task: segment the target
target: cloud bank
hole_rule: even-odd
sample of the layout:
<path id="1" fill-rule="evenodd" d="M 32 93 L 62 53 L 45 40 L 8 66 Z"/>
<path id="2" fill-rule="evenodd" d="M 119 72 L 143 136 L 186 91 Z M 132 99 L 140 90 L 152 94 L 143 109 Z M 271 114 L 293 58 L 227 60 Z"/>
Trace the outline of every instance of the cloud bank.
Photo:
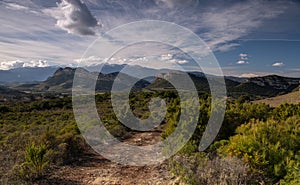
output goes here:
<path id="1" fill-rule="evenodd" d="M 15 68 L 30 67 L 45 67 L 49 66 L 47 61 L 42 60 L 34 61 L 25 62 L 20 60 L 16 60 L 12 61 L 8 61 L 0 62 L 0 70 L 7 70 Z"/>

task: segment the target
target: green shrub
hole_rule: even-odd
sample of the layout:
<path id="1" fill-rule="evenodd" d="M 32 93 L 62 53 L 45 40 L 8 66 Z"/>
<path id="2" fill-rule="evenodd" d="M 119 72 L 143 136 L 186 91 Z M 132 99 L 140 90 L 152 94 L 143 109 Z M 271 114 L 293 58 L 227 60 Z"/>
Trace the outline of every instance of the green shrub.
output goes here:
<path id="1" fill-rule="evenodd" d="M 45 156 L 46 156 L 47 152 L 47 149 L 45 145 L 37 145 L 33 142 L 28 146 L 26 148 L 25 158 L 25 162 L 20 165 L 19 168 L 19 173 L 18 175 L 23 179 L 31 180 L 39 178 L 43 176 L 46 169 L 49 163 Z"/>
<path id="2" fill-rule="evenodd" d="M 77 157 L 81 154 L 83 153 L 83 141 L 82 137 L 78 134 L 76 130 L 70 130 L 67 132 L 61 132 L 61 135 L 57 136 L 58 143 L 58 147 L 55 149 L 59 152 L 59 156 L 58 156 L 60 159 L 62 164 L 67 164 L 71 162 Z"/>
<path id="3" fill-rule="evenodd" d="M 276 120 L 285 120 L 289 118 L 289 117 L 296 116 L 296 115 L 300 116 L 300 104 L 297 105 L 293 104 L 283 104 L 276 108 L 272 111 L 272 117 Z"/>
<path id="4" fill-rule="evenodd" d="M 284 179 L 280 181 L 280 185 L 293 185 L 300 184 L 300 161 L 299 163 L 300 159 L 299 160 L 300 156 L 299 154 L 295 157 L 299 158 L 295 161 L 290 161 L 289 168 L 287 170 L 287 174 L 284 178 Z"/>
<path id="5" fill-rule="evenodd" d="M 9 112 L 11 111 L 9 107 L 4 105 L 0 105 L 0 113 L 4 113 Z"/>
<path id="6" fill-rule="evenodd" d="M 251 119 L 266 120 L 269 116 L 272 111 L 272 110 L 268 105 L 262 104 L 245 103 L 241 103 L 237 102 L 228 104 L 226 110 L 223 123 L 217 138 L 217 140 L 221 140 L 228 139 L 229 137 L 234 135 L 235 133 L 236 128 L 243 124 L 248 123 Z"/>
<path id="7" fill-rule="evenodd" d="M 300 161 L 299 158 L 300 142 L 299 138 L 300 134 L 300 117 L 293 117 L 283 121 L 278 121 L 272 120 L 262 121 L 254 120 L 247 124 L 242 125 L 236 130 L 238 135 L 231 137 L 228 143 L 219 148 L 219 152 L 228 156 L 236 156 L 241 158 L 248 163 L 253 171 L 266 175 L 274 180 L 275 182 L 283 178 L 287 175 L 291 165 L 295 166 L 299 166 Z"/>

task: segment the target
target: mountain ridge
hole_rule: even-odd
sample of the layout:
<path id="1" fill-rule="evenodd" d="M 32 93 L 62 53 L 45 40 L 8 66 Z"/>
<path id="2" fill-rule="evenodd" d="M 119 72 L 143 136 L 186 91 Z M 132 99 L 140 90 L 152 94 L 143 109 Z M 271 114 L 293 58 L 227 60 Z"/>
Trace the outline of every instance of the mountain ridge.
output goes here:
<path id="1" fill-rule="evenodd" d="M 159 90 L 175 90 L 173 86 L 164 79 L 172 79 L 177 80 L 184 79 L 180 76 L 185 72 L 171 70 L 169 71 L 160 71 L 153 69 L 144 68 L 140 66 L 135 68 L 130 68 L 131 66 L 125 70 L 126 74 L 120 72 L 104 73 L 91 72 L 84 68 L 70 68 L 72 67 L 59 68 L 49 77 L 45 80 L 40 82 L 36 82 L 29 84 L 24 84 L 13 86 L 13 88 L 20 91 L 43 92 L 71 93 L 72 91 L 74 74 L 77 69 L 83 74 L 81 76 L 91 77 L 97 75 L 98 79 L 96 85 L 96 91 L 103 92 L 109 92 L 112 88 L 112 84 L 115 83 L 122 89 L 130 88 L 132 82 L 136 82 L 135 87 L 136 89 Z M 228 96 L 235 98 L 244 95 L 248 96 L 253 99 L 260 99 L 285 94 L 291 92 L 300 85 L 300 78 L 284 77 L 276 75 L 267 75 L 269 76 L 246 78 L 242 78 L 224 77 L 227 90 Z M 198 91 L 201 92 L 210 93 L 209 85 L 205 74 L 201 72 L 187 72 L 187 73 L 193 81 Z M 144 76 L 153 75 L 151 78 L 147 79 L 138 80 L 139 75 Z M 218 77 L 210 75 L 209 78 L 213 79 Z M 122 66 L 122 69 L 127 66 Z M 107 71 L 111 71 L 111 67 L 110 69 Z"/>
<path id="2" fill-rule="evenodd" d="M 73 81 L 75 73 L 76 71 L 80 79 L 83 78 L 86 82 L 92 82 L 95 76 L 98 76 L 96 84 L 95 90 L 100 92 L 102 91 L 106 92 L 111 90 L 114 82 L 116 82 L 118 87 L 121 89 L 131 88 L 129 86 L 130 82 L 139 81 L 135 84 L 134 88 L 140 89 L 150 84 L 145 80 L 138 80 L 128 75 L 121 73 L 115 72 L 107 74 L 100 73 L 94 72 L 90 72 L 83 68 L 74 68 L 68 67 L 64 68 L 60 68 L 56 71 L 55 71 L 53 75 L 45 80 L 45 81 L 32 84 L 25 84 L 14 87 L 18 90 L 23 91 L 53 92 L 62 93 L 72 93 Z M 82 88 L 90 88 L 88 83 L 83 85 L 85 86 Z"/>

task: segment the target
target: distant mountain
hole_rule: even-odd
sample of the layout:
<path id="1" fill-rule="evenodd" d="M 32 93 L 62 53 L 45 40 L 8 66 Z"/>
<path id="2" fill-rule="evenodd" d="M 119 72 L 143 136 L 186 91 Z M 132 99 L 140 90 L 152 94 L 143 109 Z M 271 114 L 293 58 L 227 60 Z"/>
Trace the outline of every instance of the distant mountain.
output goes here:
<path id="1" fill-rule="evenodd" d="M 65 67 L 67 68 L 60 68 L 50 77 L 45 81 L 33 84 L 26 84 L 17 86 L 16 89 L 24 91 L 31 91 L 50 92 L 71 93 L 73 85 L 73 80 L 76 70 L 80 70 L 80 78 L 85 79 L 93 78 L 96 74 L 98 77 L 96 84 L 96 91 L 110 91 L 114 82 L 119 89 L 117 90 L 122 90 L 130 87 L 131 82 L 139 81 L 135 84 L 134 88 L 139 89 L 143 88 L 150 84 L 150 83 L 145 80 L 138 80 L 135 78 L 125 74 L 116 72 L 105 74 L 94 72 L 90 72 L 82 68 L 74 69 L 76 68 Z M 89 84 L 82 84 L 86 85 L 81 88 L 85 88 L 89 87 Z"/>
<path id="2" fill-rule="evenodd" d="M 0 84 L 19 84 L 28 83 L 41 82 L 46 80 L 56 72 L 60 67 L 56 66 L 52 66 L 50 67 L 30 67 L 16 68 L 8 70 L 0 70 Z M 131 75 L 135 74 L 139 75 L 139 73 L 144 75 L 151 76 L 145 80 L 152 82 L 157 74 L 164 73 L 172 71 L 168 69 L 155 69 L 143 67 L 137 65 L 115 64 L 103 64 L 101 71 L 102 74 L 108 74 L 122 71 L 122 73 L 127 74 L 131 74 Z M 99 72 L 101 64 L 100 65 L 96 65 L 84 66 L 83 68 L 91 72 Z"/>
<path id="3" fill-rule="evenodd" d="M 137 65 L 117 64 L 101 64 L 97 65 L 93 65 L 84 67 L 83 68 L 91 72 L 99 72 L 103 74 L 106 74 L 118 72 L 132 76 L 139 76 L 141 75 L 150 76 L 144 80 L 151 82 L 154 80 L 155 80 L 155 76 L 160 74 L 163 73 L 167 73 L 173 70 L 169 69 L 156 69 L 145 67 L 144 67 Z M 102 67 L 101 70 L 102 71 L 99 71 L 100 67 Z"/>
<path id="4" fill-rule="evenodd" d="M 273 75 L 270 76 L 250 78 L 241 80 L 230 77 L 225 77 L 225 82 L 228 96 L 233 97 L 238 97 L 242 95 L 246 95 L 254 99 L 259 99 L 267 97 L 271 97 L 291 92 L 300 85 L 300 79 L 294 78 L 290 78 Z M 175 89 L 166 79 L 174 79 L 179 80 L 184 78 L 181 77 L 182 73 L 175 72 L 172 72 L 159 75 L 157 79 L 151 84 L 146 89 L 158 90 Z M 210 93 L 210 90 L 208 82 L 205 76 L 193 73 L 188 73 L 195 85 L 198 91 L 203 92 Z M 218 77 L 214 77 L 217 79 Z M 186 82 L 182 82 L 183 84 Z"/>
<path id="5" fill-rule="evenodd" d="M 98 64 L 100 65 L 96 65 L 84 66 L 83 68 L 91 72 L 100 72 L 99 70 L 101 66 L 102 67 L 101 71 L 101 73 L 106 74 L 117 72 L 119 72 L 127 65 L 125 64 L 103 64 L 105 65 Z"/>
<path id="6" fill-rule="evenodd" d="M 8 70 L 0 70 L 0 83 L 4 84 L 13 83 L 24 83 L 38 81 L 43 81 L 45 80 L 55 72 L 58 68 L 59 67 L 26 67 L 22 68 L 16 68 Z"/>

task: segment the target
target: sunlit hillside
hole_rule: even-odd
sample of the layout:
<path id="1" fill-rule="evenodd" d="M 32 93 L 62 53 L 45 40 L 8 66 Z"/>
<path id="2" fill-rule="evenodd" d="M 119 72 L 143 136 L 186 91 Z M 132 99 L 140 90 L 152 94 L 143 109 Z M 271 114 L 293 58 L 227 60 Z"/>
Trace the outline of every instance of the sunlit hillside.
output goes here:
<path id="1" fill-rule="evenodd" d="M 300 92 L 299 90 L 297 91 L 283 95 L 275 97 L 265 99 L 256 101 L 253 102 L 258 103 L 264 103 L 268 104 L 273 107 L 276 107 L 281 105 L 282 104 L 288 103 L 295 104 L 300 103 Z"/>

